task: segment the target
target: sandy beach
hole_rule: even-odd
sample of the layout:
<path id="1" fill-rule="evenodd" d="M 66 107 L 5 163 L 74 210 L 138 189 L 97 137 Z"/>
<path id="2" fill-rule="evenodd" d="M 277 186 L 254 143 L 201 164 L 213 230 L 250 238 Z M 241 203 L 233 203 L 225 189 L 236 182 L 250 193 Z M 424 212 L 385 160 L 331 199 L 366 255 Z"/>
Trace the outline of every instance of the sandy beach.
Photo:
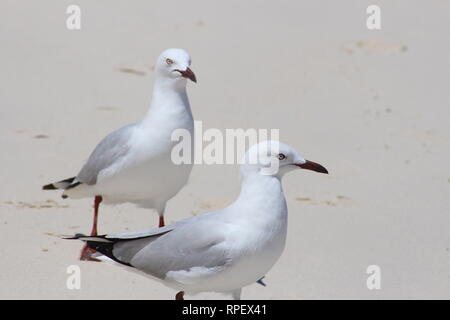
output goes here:
<path id="1" fill-rule="evenodd" d="M 81 242 L 60 239 L 61 235 L 90 232 L 93 199 L 63 200 L 60 193 L 41 191 L 44 184 L 76 175 L 94 147 L 106 134 L 126 124 L 140 120 L 150 104 L 156 58 L 165 48 L 178 47 L 189 51 L 198 82 L 187 85 L 194 118 L 208 128 L 280 129 L 280 140 L 289 144 L 307 158 L 322 163 L 331 173 L 327 176 L 301 171 L 286 176 L 283 185 L 289 209 L 288 240 L 283 256 L 265 278 L 267 288 L 255 284 L 243 289 L 242 299 L 450 299 L 450 136 L 449 43 L 448 39 L 450 2 L 442 1 L 380 1 L 382 30 L 369 30 L 366 25 L 368 1 L 209 1 L 76 1 L 82 12 L 80 30 L 66 29 L 67 8 L 73 1 L 23 1 L 3 0 L 0 4 L 0 149 L 1 180 L 0 205 L 0 299 L 172 299 L 175 292 L 156 282 L 111 265 L 78 261 Z M 239 170 L 237 165 L 195 165 L 187 186 L 166 206 L 167 223 L 226 206 L 239 194 Z M 145 230 L 157 225 L 156 213 L 127 204 L 101 208 L 99 233 Z M 381 269 L 381 289 L 368 290 L 366 269 L 373 264 Z M 81 289 L 67 289 L 67 268 L 73 264 L 81 268 Z M 229 298 L 220 294 L 206 293 L 186 298 L 217 299 Z"/>

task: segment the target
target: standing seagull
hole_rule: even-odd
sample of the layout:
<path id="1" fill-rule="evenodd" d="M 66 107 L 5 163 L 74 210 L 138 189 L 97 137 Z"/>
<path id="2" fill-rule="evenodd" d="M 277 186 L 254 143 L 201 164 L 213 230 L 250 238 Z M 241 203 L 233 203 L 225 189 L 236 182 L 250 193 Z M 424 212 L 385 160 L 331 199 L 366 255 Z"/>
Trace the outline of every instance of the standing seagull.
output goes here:
<path id="1" fill-rule="evenodd" d="M 304 159 L 297 152 L 287 145 L 272 141 L 265 141 L 250 148 L 246 155 L 245 161 L 241 168 L 241 191 L 237 200 L 225 209 L 189 218 L 163 228 L 147 231 L 90 237 L 78 235 L 70 239 L 79 239 L 85 241 L 89 247 L 103 254 L 116 262 L 143 273 L 179 291 L 175 299 L 183 299 L 184 293 L 193 294 L 210 291 L 216 292 L 231 293 L 236 300 L 240 298 L 242 288 L 262 278 L 274 265 L 284 249 L 287 230 L 287 207 L 281 184 L 281 180 L 284 174 L 290 171 L 301 168 L 323 173 L 328 173 L 324 167 L 318 164 Z M 267 170 L 275 160 L 279 164 L 277 172 Z"/>
<path id="2" fill-rule="evenodd" d="M 121 128 L 109 134 L 98 144 L 77 176 L 43 186 L 44 190 L 64 189 L 63 198 L 76 198 L 94 197 L 94 215 L 91 236 L 97 236 L 97 223 L 99 206 L 102 201 L 107 204 L 114 204 L 130 202 L 144 208 L 152 208 L 156 210 L 159 216 L 159 227 L 164 226 L 164 214 L 166 202 L 178 193 L 181 188 L 186 184 L 192 168 L 192 163 L 176 165 L 171 160 L 171 150 L 178 142 L 171 140 L 173 131 L 179 129 L 189 130 L 192 145 L 193 145 L 194 123 L 186 90 L 187 78 L 196 83 L 196 77 L 190 68 L 191 60 L 190 56 L 183 49 L 168 49 L 159 56 L 155 68 L 155 80 L 151 105 L 149 110 L 142 121 Z M 92 250 L 85 246 L 81 253 L 80 260 L 96 260 L 91 258 Z"/>

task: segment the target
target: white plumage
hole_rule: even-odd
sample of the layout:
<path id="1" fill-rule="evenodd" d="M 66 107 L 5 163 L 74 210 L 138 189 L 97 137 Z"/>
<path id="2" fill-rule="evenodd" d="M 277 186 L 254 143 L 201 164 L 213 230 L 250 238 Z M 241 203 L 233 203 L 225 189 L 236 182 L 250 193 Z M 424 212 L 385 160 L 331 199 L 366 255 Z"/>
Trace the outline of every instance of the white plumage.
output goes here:
<path id="1" fill-rule="evenodd" d="M 240 298 L 241 288 L 255 282 L 263 277 L 277 261 L 284 249 L 287 229 L 287 207 L 280 180 L 284 174 L 295 169 L 302 168 L 327 173 L 326 169 L 320 165 L 304 159 L 289 146 L 276 142 L 266 141 L 252 147 L 247 153 L 245 162 L 241 167 L 242 187 L 238 199 L 225 209 L 204 214 L 186 219 L 166 227 L 147 231 L 92 237 L 76 236 L 75 238 L 87 241 L 87 246 L 104 254 L 115 261 L 139 271 L 161 282 L 170 287 L 182 291 L 176 296 L 181 298 L 184 292 L 191 294 L 208 291 L 232 293 L 234 298 Z M 266 168 L 279 158 L 279 170 L 269 173 Z M 250 162 L 251 158 L 259 161 Z"/>
<path id="2" fill-rule="evenodd" d="M 155 71 L 155 81 L 151 105 L 148 112 L 142 121 L 121 128 L 109 134 L 98 144 L 81 170 L 73 180 L 67 183 L 70 179 L 49 185 L 46 189 L 65 188 L 63 195 L 72 198 L 80 198 L 102 196 L 104 202 L 112 204 L 130 202 L 145 208 L 154 208 L 159 214 L 163 216 L 166 202 L 170 199 L 186 184 L 192 168 L 192 164 L 174 164 L 171 159 L 171 150 L 177 142 L 170 139 L 174 129 L 184 129 L 190 132 L 193 146 L 194 125 L 191 110 L 186 91 L 186 78 L 196 81 L 195 76 L 189 68 L 191 59 L 185 51 L 180 49 L 168 49 L 161 54 L 157 61 Z"/>
<path id="3" fill-rule="evenodd" d="M 163 226 L 166 202 L 178 193 L 181 188 L 186 184 L 192 168 L 192 162 L 176 165 L 171 158 L 172 149 L 178 141 L 172 141 L 172 133 L 178 129 L 187 130 L 190 134 L 192 148 L 194 140 L 194 127 L 192 114 L 186 91 L 187 78 L 196 82 L 196 77 L 190 68 L 191 58 L 183 49 L 168 49 L 159 56 L 155 66 L 155 80 L 151 105 L 149 110 L 143 120 L 123 127 L 109 134 L 98 144 L 77 176 L 44 186 L 44 190 L 64 189 L 63 198 L 77 198 L 94 197 L 94 219 L 91 235 L 97 235 L 97 222 L 99 205 L 103 201 L 108 204 L 116 204 L 126 202 L 131 202 L 141 207 L 155 209 L 159 216 L 159 226 Z M 80 260 L 92 260 L 92 251 L 86 245 L 82 251 Z"/>

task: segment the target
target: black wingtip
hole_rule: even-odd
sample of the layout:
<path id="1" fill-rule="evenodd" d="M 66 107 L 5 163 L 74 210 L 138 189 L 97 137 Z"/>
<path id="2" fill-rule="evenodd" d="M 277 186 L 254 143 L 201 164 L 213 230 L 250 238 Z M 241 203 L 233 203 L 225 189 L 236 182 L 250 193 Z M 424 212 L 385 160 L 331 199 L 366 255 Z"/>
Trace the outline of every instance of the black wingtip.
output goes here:
<path id="1" fill-rule="evenodd" d="M 53 183 L 45 185 L 42 187 L 42 190 L 55 190 L 57 189 L 54 185 Z"/>
<path id="2" fill-rule="evenodd" d="M 66 236 L 62 237 L 62 239 L 67 240 L 77 240 L 83 237 L 86 237 L 86 235 L 79 233 L 78 233 L 73 236 Z"/>
<path id="3" fill-rule="evenodd" d="M 262 280 L 266 277 L 264 275 L 263 277 L 259 279 L 256 283 L 261 285 L 262 286 L 266 287 L 266 283 Z"/>
<path id="4" fill-rule="evenodd" d="M 115 257 L 113 252 L 115 243 L 117 243 L 113 241 L 109 242 L 100 242 L 88 240 L 87 239 L 86 243 L 88 247 L 106 256 L 116 262 L 129 267 L 133 267 L 130 263 L 122 261 Z"/>
<path id="5" fill-rule="evenodd" d="M 131 264 L 120 260 L 114 256 L 113 251 L 116 241 L 110 239 L 106 239 L 106 235 L 94 236 L 87 236 L 83 234 L 78 233 L 73 236 L 64 238 L 62 239 L 69 240 L 80 240 L 86 243 L 88 247 L 104 255 L 118 263 L 131 267 L 133 267 Z M 97 239 L 98 241 L 92 239 Z"/>
<path id="6" fill-rule="evenodd" d="M 48 184 L 43 186 L 42 189 L 45 190 L 52 190 L 63 189 L 72 188 L 77 186 L 82 183 L 81 182 L 75 181 L 76 177 L 72 177 L 57 182 Z"/>

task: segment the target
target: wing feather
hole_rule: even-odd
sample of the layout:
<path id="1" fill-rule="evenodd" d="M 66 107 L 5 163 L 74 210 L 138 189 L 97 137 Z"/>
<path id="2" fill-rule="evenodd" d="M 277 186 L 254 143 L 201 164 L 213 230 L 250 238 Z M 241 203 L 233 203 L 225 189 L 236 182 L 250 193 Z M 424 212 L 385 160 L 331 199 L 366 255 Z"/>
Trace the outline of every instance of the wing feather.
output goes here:
<path id="1" fill-rule="evenodd" d="M 107 168 L 117 161 L 122 157 L 127 154 L 130 148 L 129 143 L 135 124 L 131 124 L 114 131 L 106 136 L 96 147 L 93 151 L 77 176 L 77 180 L 83 183 L 90 185 L 96 184 L 98 175 L 102 170 Z"/>

